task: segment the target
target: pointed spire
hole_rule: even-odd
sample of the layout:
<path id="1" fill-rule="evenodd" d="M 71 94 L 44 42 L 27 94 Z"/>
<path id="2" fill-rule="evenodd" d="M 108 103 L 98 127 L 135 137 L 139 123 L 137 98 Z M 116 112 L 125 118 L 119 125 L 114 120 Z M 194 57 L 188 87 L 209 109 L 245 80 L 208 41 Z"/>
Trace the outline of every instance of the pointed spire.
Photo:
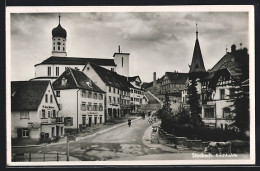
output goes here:
<path id="1" fill-rule="evenodd" d="M 197 21 L 196 24 L 196 39 L 198 39 L 198 30 Z"/>
<path id="2" fill-rule="evenodd" d="M 60 24 L 60 17 L 61 17 L 59 12 L 59 26 Z"/>
<path id="3" fill-rule="evenodd" d="M 194 49 L 192 60 L 192 63 L 191 64 L 189 73 L 195 73 L 202 72 L 206 72 L 203 60 L 201 51 L 198 38 L 198 34 L 197 23 L 196 24 L 196 39 Z"/>

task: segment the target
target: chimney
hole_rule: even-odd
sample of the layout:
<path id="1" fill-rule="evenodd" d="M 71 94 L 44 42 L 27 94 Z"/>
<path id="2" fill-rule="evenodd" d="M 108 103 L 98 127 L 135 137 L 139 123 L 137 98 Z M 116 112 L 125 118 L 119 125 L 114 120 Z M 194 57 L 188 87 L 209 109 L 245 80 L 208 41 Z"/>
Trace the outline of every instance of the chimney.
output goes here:
<path id="1" fill-rule="evenodd" d="M 120 54 L 120 44 L 118 47 L 118 51 Z"/>
<path id="2" fill-rule="evenodd" d="M 235 52 L 236 50 L 236 45 L 234 43 L 231 47 L 231 53 Z"/>
<path id="3" fill-rule="evenodd" d="M 156 86 L 156 72 L 154 72 L 153 75 L 153 86 Z"/>

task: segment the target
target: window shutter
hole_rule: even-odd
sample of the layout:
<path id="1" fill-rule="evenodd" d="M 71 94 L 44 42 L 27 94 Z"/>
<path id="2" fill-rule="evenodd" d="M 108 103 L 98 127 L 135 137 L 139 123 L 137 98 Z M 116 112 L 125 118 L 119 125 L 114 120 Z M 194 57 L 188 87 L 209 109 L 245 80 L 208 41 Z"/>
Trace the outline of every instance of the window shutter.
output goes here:
<path id="1" fill-rule="evenodd" d="M 20 138 L 22 137 L 22 130 L 23 129 L 19 128 L 17 130 L 17 137 Z"/>

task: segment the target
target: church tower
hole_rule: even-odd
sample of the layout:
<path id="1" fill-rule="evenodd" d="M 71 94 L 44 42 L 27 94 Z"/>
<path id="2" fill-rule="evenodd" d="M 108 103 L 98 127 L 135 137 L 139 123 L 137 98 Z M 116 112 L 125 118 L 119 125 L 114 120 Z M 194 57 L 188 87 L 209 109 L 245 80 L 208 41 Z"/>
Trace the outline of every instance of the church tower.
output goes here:
<path id="1" fill-rule="evenodd" d="M 60 17 L 61 17 L 59 14 L 59 23 L 57 27 L 52 30 L 52 56 L 56 56 L 65 57 L 67 56 L 66 49 L 66 41 L 67 33 L 65 29 L 60 25 Z"/>
<path id="2" fill-rule="evenodd" d="M 201 51 L 198 38 L 198 34 L 197 23 L 196 24 L 196 38 L 194 50 L 192 60 L 192 62 L 190 66 L 189 77 L 192 78 L 192 77 L 199 78 L 203 77 L 207 72 L 206 72 L 203 60 Z"/>

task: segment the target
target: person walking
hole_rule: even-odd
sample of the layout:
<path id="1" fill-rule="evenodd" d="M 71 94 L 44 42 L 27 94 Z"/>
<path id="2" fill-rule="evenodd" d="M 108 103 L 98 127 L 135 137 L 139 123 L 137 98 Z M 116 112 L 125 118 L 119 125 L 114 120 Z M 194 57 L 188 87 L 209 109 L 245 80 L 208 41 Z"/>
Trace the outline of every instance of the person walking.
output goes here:
<path id="1" fill-rule="evenodd" d="M 131 120 L 129 118 L 128 122 L 129 128 L 131 125 Z"/>

